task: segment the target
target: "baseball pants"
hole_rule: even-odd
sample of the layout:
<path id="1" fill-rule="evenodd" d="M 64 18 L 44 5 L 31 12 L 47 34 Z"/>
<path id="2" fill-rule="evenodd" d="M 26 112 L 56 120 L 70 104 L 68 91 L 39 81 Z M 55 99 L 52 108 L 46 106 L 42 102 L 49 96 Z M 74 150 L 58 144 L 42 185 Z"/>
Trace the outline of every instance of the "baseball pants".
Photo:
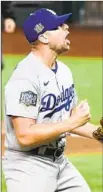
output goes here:
<path id="1" fill-rule="evenodd" d="M 5 151 L 5 157 L 4 155 L 2 164 L 3 166 L 3 170 L 6 181 L 7 188 L 7 192 L 36 192 L 90 192 L 90 190 L 86 182 L 79 172 L 77 170 L 72 164 L 72 163 L 67 160 L 63 155 L 54 161 L 53 160 L 52 158 L 43 157 L 39 156 L 26 155 L 26 154 L 21 152 Z"/>

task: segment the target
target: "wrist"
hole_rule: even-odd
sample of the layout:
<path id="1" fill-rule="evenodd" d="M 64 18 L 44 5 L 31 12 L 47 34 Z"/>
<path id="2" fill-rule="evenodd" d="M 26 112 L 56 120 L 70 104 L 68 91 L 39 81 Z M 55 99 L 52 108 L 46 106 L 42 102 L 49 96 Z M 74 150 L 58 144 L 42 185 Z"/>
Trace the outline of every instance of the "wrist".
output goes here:
<path id="1" fill-rule="evenodd" d="M 72 116 L 67 120 L 68 126 L 68 131 L 72 131 L 72 130 L 77 128 L 78 127 L 76 122 L 75 124 L 75 118 L 76 117 Z"/>

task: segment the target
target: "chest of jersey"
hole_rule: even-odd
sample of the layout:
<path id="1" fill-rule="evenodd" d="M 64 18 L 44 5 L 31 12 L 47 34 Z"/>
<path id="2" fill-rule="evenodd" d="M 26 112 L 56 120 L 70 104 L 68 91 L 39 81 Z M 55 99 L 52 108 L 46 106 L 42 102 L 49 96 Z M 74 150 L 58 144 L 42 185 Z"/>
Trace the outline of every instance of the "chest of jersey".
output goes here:
<path id="1" fill-rule="evenodd" d="M 42 88 L 40 102 L 40 109 L 38 118 L 38 122 L 39 120 L 43 122 L 49 121 L 50 122 L 58 122 L 67 118 L 70 114 L 70 112 L 72 108 L 74 96 L 74 85 L 72 79 L 73 78 L 67 77 L 59 77 L 58 75 L 54 75 L 52 79 L 47 80 L 43 82 L 42 83 Z"/>

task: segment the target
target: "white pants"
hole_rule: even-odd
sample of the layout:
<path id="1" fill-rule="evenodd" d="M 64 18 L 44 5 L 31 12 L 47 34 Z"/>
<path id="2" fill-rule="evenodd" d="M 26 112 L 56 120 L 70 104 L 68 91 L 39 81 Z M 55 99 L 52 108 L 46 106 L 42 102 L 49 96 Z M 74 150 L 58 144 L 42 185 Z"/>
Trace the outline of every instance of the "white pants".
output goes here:
<path id="1" fill-rule="evenodd" d="M 7 192 L 59 192 L 90 192 L 90 190 L 86 182 L 77 170 L 71 163 L 67 161 L 67 159 L 63 156 L 59 158 L 54 161 L 51 159 L 46 157 L 34 156 L 29 156 L 25 154 L 20 152 L 16 152 L 6 151 L 3 160 L 3 170 L 6 181 L 7 188 Z"/>

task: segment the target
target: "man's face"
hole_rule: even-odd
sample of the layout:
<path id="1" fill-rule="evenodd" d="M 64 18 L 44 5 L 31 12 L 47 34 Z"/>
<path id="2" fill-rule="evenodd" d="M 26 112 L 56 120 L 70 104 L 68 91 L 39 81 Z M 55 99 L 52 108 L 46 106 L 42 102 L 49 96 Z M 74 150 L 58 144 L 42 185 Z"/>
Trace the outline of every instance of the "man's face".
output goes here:
<path id="1" fill-rule="evenodd" d="M 49 31 L 47 32 L 48 36 L 49 43 L 48 44 L 50 48 L 51 49 L 58 53 L 59 54 L 64 52 L 65 51 L 69 50 L 70 48 L 70 42 L 67 38 L 67 37 L 69 33 L 68 29 L 69 29 L 68 25 L 66 24 L 62 24 L 64 25 L 60 26 L 55 30 Z"/>

